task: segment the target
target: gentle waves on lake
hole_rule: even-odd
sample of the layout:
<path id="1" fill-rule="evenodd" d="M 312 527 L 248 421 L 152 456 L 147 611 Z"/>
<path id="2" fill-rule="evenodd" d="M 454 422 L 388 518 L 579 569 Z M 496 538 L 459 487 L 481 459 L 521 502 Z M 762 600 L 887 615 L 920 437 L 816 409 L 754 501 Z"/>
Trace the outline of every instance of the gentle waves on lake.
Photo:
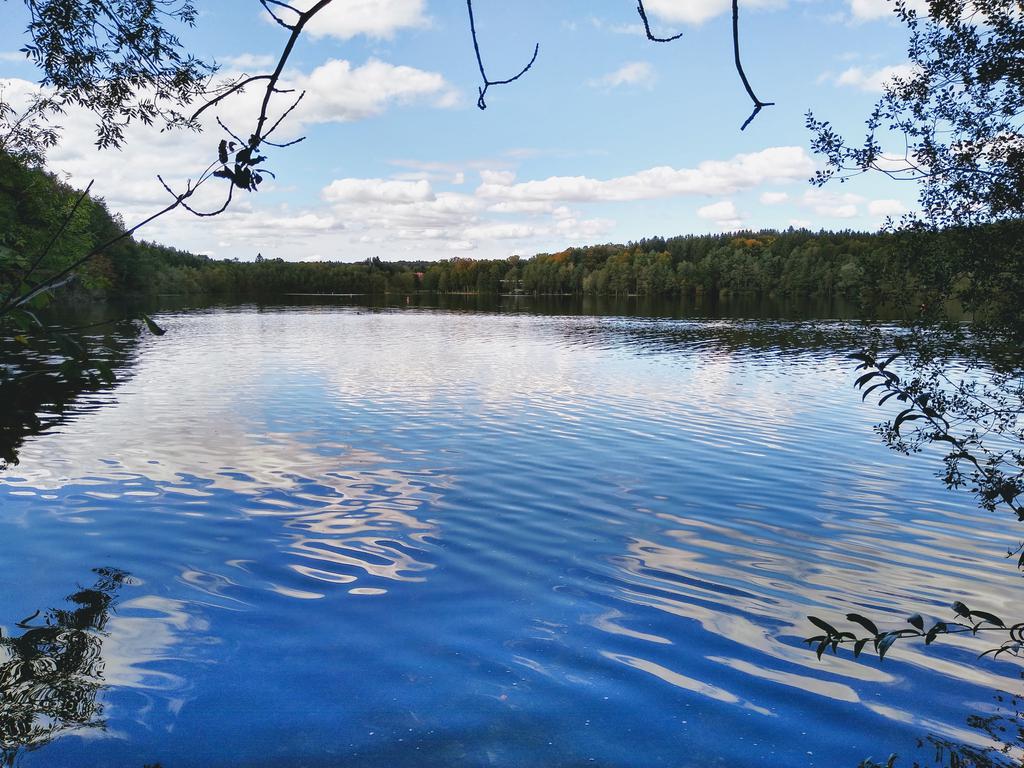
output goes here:
<path id="1" fill-rule="evenodd" d="M 0 693 L 0 745 L 25 766 L 143 768 L 396 766 L 849 766 L 900 751 L 901 765 L 933 765 L 933 740 L 992 746 L 974 716 L 997 716 L 1021 683 L 1016 662 L 975 661 L 984 639 L 898 642 L 884 662 L 842 651 L 819 661 L 801 640 L 814 632 L 806 614 L 839 620 L 852 610 L 900 627 L 911 612 L 948 620 L 952 600 L 1017 619 L 1024 592 L 1005 549 L 1016 545 L 1012 521 L 976 510 L 969 494 L 943 490 L 935 456 L 905 458 L 886 451 L 870 428 L 883 414 L 852 389 L 853 326 L 840 323 L 629 318 L 301 306 L 262 310 L 250 307 L 161 314 L 167 335 L 141 339 L 112 390 L 81 397 L 59 428 L 25 439 L 18 464 L 0 474 L 0 631 L 10 642 L 0 648 L 8 688 Z"/>

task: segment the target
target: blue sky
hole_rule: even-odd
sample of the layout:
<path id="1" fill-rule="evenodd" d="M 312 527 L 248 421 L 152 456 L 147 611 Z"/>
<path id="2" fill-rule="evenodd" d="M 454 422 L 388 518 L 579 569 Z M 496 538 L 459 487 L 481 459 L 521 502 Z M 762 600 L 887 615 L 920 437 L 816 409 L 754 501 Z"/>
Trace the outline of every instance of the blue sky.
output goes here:
<path id="1" fill-rule="evenodd" d="M 356 260 L 376 256 L 386 259 L 525 256 L 575 245 L 751 227 L 872 228 L 914 205 L 915 189 L 881 178 L 863 178 L 817 190 L 806 183 L 819 161 L 811 155 L 803 117 L 809 109 L 857 137 L 885 76 L 906 66 L 905 34 L 885 0 L 758 0 L 741 4 L 744 64 L 759 97 L 778 104 L 763 111 L 744 133 L 738 129 L 752 108 L 732 65 L 729 5 L 719 0 L 646 0 L 657 34 L 683 33 L 682 39 L 664 45 L 646 41 L 632 0 L 509 3 L 477 0 L 474 5 L 484 60 L 492 79 L 504 78 L 521 68 L 540 43 L 536 65 L 520 81 L 488 91 L 486 112 L 475 107 L 479 79 L 464 3 L 433 0 L 337 0 L 304 39 L 290 62 L 289 82 L 308 93 L 288 123 L 289 136 L 307 136 L 301 144 L 274 152 L 269 165 L 278 178 L 213 220 L 175 213 L 146 228 L 141 236 L 217 257 Z M 206 167 L 222 135 L 214 124 L 202 134 L 168 134 L 138 126 L 120 151 L 94 149 L 90 115 L 72 110 L 64 120 L 64 140 L 49 158 L 51 168 L 82 186 L 94 177 L 96 190 L 131 224 L 167 200 L 156 173 L 180 185 Z M 197 28 L 182 35 L 191 50 L 220 62 L 225 72 L 261 72 L 283 43 L 285 31 L 267 21 L 257 0 L 204 0 Z M 21 3 L 7 2 L 0 42 L 0 77 L 10 100 L 27 91 L 38 75 L 18 54 L 24 18 Z M 243 135 L 253 112 L 253 92 L 225 105 L 220 116 Z"/>

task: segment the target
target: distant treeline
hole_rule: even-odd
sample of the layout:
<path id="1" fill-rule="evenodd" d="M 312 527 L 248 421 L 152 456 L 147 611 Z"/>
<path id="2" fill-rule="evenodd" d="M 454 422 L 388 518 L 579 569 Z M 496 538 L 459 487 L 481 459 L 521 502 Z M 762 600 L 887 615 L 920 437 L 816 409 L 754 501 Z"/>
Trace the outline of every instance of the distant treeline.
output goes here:
<path id="1" fill-rule="evenodd" d="M 856 299 L 877 287 L 880 274 L 893 281 L 890 256 L 893 243 L 888 235 L 846 231 L 833 233 L 791 229 L 784 231 L 761 230 L 729 234 L 646 239 L 624 245 L 610 244 L 568 249 L 557 253 L 495 260 L 458 258 L 439 262 L 389 261 L 377 258 L 361 262 L 292 262 L 260 256 L 253 261 L 216 260 L 152 243 L 123 240 L 89 262 L 81 271 L 78 289 L 94 295 L 117 296 L 155 294 L 221 295 L 267 295 L 289 293 L 407 294 L 411 292 L 565 294 L 664 296 L 731 293 L 756 293 L 795 297 L 844 297 Z M 47 243 L 78 199 L 79 193 L 46 171 L 20 166 L 9 157 L 0 155 L 0 289 L 17 271 L 16 266 L 45 251 Z M 51 272 L 122 230 L 123 225 L 99 199 L 86 198 L 36 274 Z"/>

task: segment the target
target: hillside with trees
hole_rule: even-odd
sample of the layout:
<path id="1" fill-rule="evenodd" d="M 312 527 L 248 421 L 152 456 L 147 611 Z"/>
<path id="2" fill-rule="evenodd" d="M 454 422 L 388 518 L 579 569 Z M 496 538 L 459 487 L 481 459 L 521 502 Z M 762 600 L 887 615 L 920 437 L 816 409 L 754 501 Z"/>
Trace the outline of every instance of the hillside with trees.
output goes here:
<path id="1" fill-rule="evenodd" d="M 346 263 L 341 252 L 337 261 L 291 262 L 258 253 L 254 261 L 217 260 L 130 238 L 118 241 L 82 266 L 74 283 L 62 287 L 67 294 L 97 299 L 158 295 L 263 296 L 287 293 L 408 294 L 414 292 L 499 294 L 504 293 L 671 297 L 684 295 L 753 294 L 799 297 L 862 299 L 875 289 L 865 277 L 886 273 L 892 250 L 891 236 L 848 231 L 819 233 L 789 229 L 643 239 L 637 242 L 568 248 L 560 252 L 496 260 L 460 258 L 437 262 L 391 261 L 387 255 L 357 263 Z M 40 254 L 34 272 L 49 275 L 124 230 L 123 222 L 108 210 L 103 200 L 74 189 L 42 168 L 25 166 L 10 155 L 0 154 L 0 291 L 9 292 L 11 280 Z M 64 227 L 52 246 L 49 240 Z"/>

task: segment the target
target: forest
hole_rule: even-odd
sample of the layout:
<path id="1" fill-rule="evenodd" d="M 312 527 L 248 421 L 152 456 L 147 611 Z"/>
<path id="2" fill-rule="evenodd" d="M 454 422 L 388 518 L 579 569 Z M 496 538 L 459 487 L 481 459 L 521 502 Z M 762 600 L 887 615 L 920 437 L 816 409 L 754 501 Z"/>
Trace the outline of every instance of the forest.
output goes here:
<path id="1" fill-rule="evenodd" d="M 288 262 L 269 254 L 254 254 L 254 261 L 218 260 L 145 241 L 123 239 L 86 263 L 69 289 L 72 296 L 95 298 L 162 295 L 261 296 L 289 293 L 404 294 L 420 291 L 443 293 L 502 293 L 666 296 L 752 293 L 793 297 L 868 299 L 878 288 L 879 275 L 891 275 L 892 235 L 849 231 L 822 232 L 788 229 L 642 239 L 632 243 L 571 247 L 559 252 L 492 260 L 459 258 L 437 262 L 391 261 L 386 253 L 363 262 L 345 263 L 345 253 L 337 253 L 338 261 Z M 0 288 L 8 282 L 31 254 L 46 253 L 46 262 L 36 270 L 50 273 L 123 230 L 123 222 L 100 200 L 72 188 L 50 172 L 22 164 L 9 155 L 0 154 Z M 52 235 L 75 209 L 54 247 L 46 248 Z"/>

